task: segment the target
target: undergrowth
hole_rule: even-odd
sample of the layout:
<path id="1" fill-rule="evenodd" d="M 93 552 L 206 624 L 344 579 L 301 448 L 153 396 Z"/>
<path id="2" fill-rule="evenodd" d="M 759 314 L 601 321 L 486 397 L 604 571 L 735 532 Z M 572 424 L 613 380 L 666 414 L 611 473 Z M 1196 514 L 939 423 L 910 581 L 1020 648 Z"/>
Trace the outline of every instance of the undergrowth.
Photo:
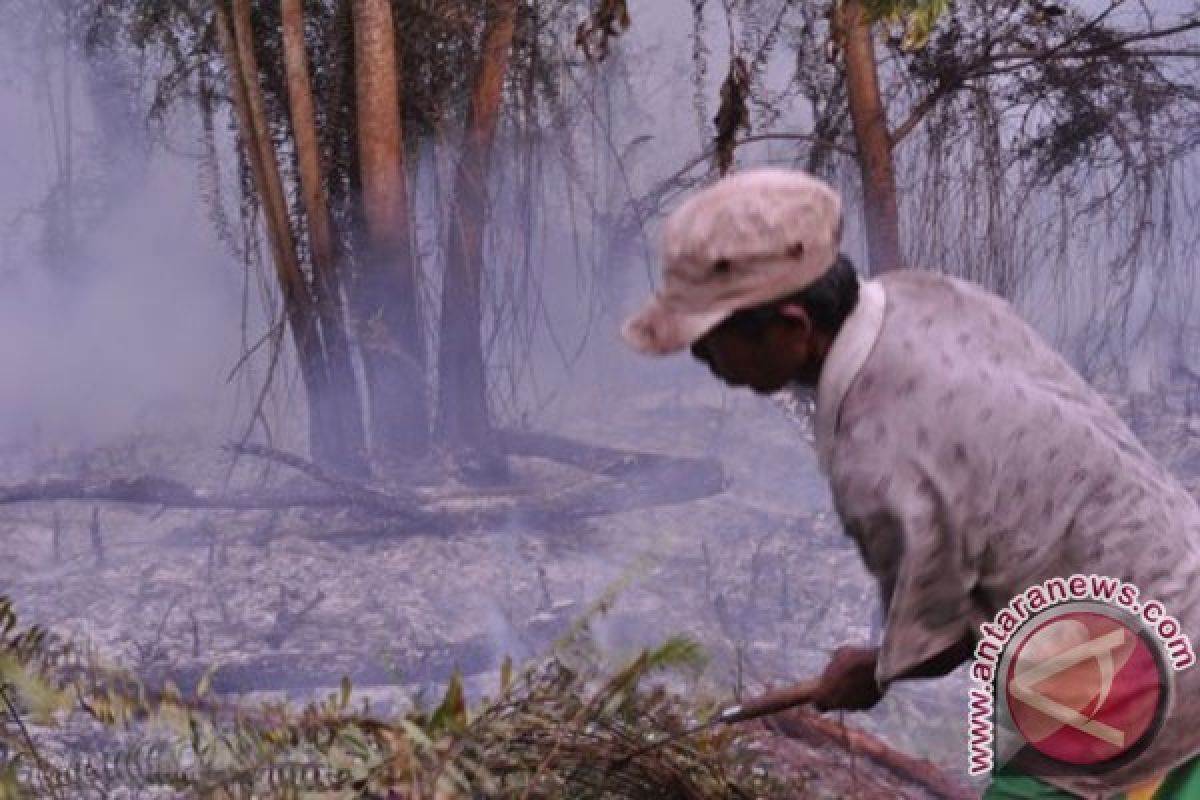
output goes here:
<path id="1" fill-rule="evenodd" d="M 735 730 L 718 728 L 680 737 L 714 710 L 712 704 L 674 691 L 651 676 L 696 669 L 706 657 L 695 641 L 677 636 L 626 661 L 612 664 L 591 643 L 589 623 L 612 603 L 607 595 L 558 642 L 548 655 L 519 669 L 506 659 L 500 670 L 498 694 L 469 707 L 460 674 L 450 675 L 444 697 L 432 708 L 415 707 L 401 715 L 375 715 L 367 702 L 356 702 L 348 680 L 326 699 L 301 708 L 282 702 L 250 703 L 214 696 L 208 691 L 212 670 L 188 697 L 173 686 L 149 687 L 127 670 L 107 664 L 78 643 L 66 642 L 37 627 L 22 627 L 9 599 L 0 599 L 0 800 L 130 796 L 224 798 L 354 798 L 456 800 L 470 798 L 556 799 L 663 798 L 695 799 L 800 796 L 798 789 L 773 785 L 753 740 Z M 62 753 L 45 743 L 82 725 L 100 729 L 108 735 L 103 751 Z"/>

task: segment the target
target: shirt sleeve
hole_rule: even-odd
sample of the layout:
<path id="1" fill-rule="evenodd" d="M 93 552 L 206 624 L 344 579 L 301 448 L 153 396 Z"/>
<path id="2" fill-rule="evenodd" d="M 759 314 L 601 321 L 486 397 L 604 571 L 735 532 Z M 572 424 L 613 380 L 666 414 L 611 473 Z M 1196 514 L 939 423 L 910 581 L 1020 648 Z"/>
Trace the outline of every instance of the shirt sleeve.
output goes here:
<path id="1" fill-rule="evenodd" d="M 858 547 L 867 568 L 878 580 L 885 618 L 876 676 L 881 687 L 952 648 L 971 632 L 976 617 L 972 597 L 977 578 L 964 559 L 962 544 L 953 534 L 943 512 L 933 482 L 913 468 L 898 468 L 885 475 L 873 474 L 870 466 L 843 477 L 838 507 L 846 529 Z"/>

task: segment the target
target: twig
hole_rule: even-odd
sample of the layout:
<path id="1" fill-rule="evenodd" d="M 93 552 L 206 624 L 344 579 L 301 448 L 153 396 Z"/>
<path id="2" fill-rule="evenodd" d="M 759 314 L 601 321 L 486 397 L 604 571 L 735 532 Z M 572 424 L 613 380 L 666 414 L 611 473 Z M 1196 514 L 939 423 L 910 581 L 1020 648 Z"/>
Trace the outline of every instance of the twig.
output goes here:
<path id="1" fill-rule="evenodd" d="M 53 559 L 55 564 L 61 563 L 62 557 L 62 520 L 59 508 L 56 505 L 53 512 L 52 527 L 52 545 Z"/>
<path id="2" fill-rule="evenodd" d="M 93 507 L 89 531 L 92 546 L 95 557 L 95 562 L 97 566 L 105 564 L 105 552 L 101 529 L 99 522 L 99 507 Z"/>
<path id="3" fill-rule="evenodd" d="M 252 346 L 248 347 L 231 369 L 226 379 L 226 383 L 231 382 L 244 365 L 257 351 L 261 346 L 282 330 L 285 324 L 282 320 L 270 325 L 264 334 Z"/>
<path id="4" fill-rule="evenodd" d="M 553 609 L 553 603 L 549 587 L 548 579 L 546 571 L 543 565 L 538 564 L 536 568 L 540 588 L 542 595 L 542 603 L 539 611 Z"/>
<path id="5" fill-rule="evenodd" d="M 234 624 L 224 594 L 214 589 L 213 592 L 213 598 L 217 606 L 220 618 L 223 625 L 227 628 L 232 628 Z"/>
<path id="6" fill-rule="evenodd" d="M 210 583 L 213 581 L 218 567 L 223 565 L 218 563 L 218 538 L 219 534 L 210 521 L 204 520 L 199 527 L 207 537 L 208 541 L 208 548 L 206 570 L 207 568 L 207 578 Z"/>
<path id="7" fill-rule="evenodd" d="M 780 620 L 787 620 L 791 618 L 791 604 L 789 573 L 789 566 L 787 561 L 782 561 L 780 567 L 781 580 L 780 587 Z"/>
<path id="8" fill-rule="evenodd" d="M 252 435 L 256 421 L 260 421 L 265 434 L 270 441 L 271 435 L 271 430 L 263 410 L 269 392 L 274 382 L 275 374 L 279 364 L 283 350 L 281 345 L 286 325 L 285 320 L 281 319 L 272 323 L 271 331 L 275 334 L 269 338 L 272 343 L 266 376 L 259 391 L 253 407 L 252 412 L 241 437 L 241 443 L 245 444 Z M 230 466 L 225 478 L 227 484 L 231 478 L 236 464 L 236 459 Z"/>
<path id="9" fill-rule="evenodd" d="M 138 642 L 134 642 L 134 647 L 137 652 L 136 661 L 140 670 L 150 668 L 153 664 L 161 659 L 165 660 L 165 651 L 161 646 L 162 637 L 165 627 L 170 615 L 178 603 L 178 597 L 172 599 L 160 621 L 153 638 L 144 645 Z"/>
<path id="10" fill-rule="evenodd" d="M 0 683 L 0 698 L 3 702 L 9 714 L 21 732 L 40 772 L 46 773 L 46 766 L 37 747 L 21 717 L 17 711 L 8 694 L 11 683 Z"/>
<path id="11" fill-rule="evenodd" d="M 200 658 L 200 638 L 199 621 L 193 608 L 189 613 L 193 643 L 192 650 L 192 655 L 194 659 Z"/>
<path id="12" fill-rule="evenodd" d="M 323 591 L 319 589 L 313 599 L 297 612 L 290 612 L 287 607 L 286 588 L 281 583 L 280 588 L 280 604 L 275 623 L 270 631 L 264 636 L 264 640 L 271 646 L 276 648 L 280 647 L 296 628 L 326 597 Z"/>

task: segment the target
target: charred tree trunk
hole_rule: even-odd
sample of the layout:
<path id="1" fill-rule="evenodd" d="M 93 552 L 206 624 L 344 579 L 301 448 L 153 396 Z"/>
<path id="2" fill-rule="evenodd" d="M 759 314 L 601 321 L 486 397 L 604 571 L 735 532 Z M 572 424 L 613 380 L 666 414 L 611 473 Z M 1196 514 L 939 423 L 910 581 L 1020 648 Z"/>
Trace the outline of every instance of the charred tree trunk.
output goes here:
<path id="1" fill-rule="evenodd" d="M 492 448 L 482 336 L 482 284 L 485 230 L 488 214 L 487 186 L 490 160 L 501 107 L 503 87 L 513 43 L 517 0 L 495 0 L 491 5 L 483 34 L 481 51 L 472 84 L 461 151 L 455 178 L 440 321 L 439 348 L 438 437 L 448 445 L 486 451 Z"/>
<path id="2" fill-rule="evenodd" d="M 864 214 L 870 272 L 876 274 L 900 267 L 902 263 L 898 207 L 892 144 L 880 87 L 870 18 L 862 0 L 845 0 L 840 5 L 836 22 L 845 55 L 846 83 L 848 102 L 855 137 L 863 190 Z"/>
<path id="3" fill-rule="evenodd" d="M 333 235 L 320 156 L 305 40 L 302 0 L 280 0 L 286 81 L 295 149 L 313 268 L 314 298 L 328 370 L 327 396 L 320 401 L 327 403 L 332 423 L 336 425 L 336 435 L 330 437 L 330 457 L 336 466 L 355 475 L 367 472 L 366 445 L 360 400 L 342 311 L 338 251 Z"/>
<path id="4" fill-rule="evenodd" d="M 372 446 L 376 453 L 415 457 L 424 453 L 428 447 L 429 429 L 425 377 L 426 356 L 418 305 L 416 268 L 412 251 L 400 102 L 400 80 L 396 36 L 388 0 L 352 0 L 359 172 L 365 228 L 364 252 L 358 254 L 358 268 L 350 295 L 368 385 Z"/>
<path id="5" fill-rule="evenodd" d="M 329 422 L 327 365 L 318 327 L 318 317 L 309 286 L 300 268 L 287 209 L 283 186 L 269 128 L 253 45 L 249 0 L 232 0 L 232 17 L 228 4 L 223 1 L 216 3 L 217 32 L 228 71 L 240 136 L 252 171 L 255 188 L 263 209 L 272 257 L 309 404 L 310 447 L 316 460 L 325 460 L 329 457 L 333 427 Z"/>

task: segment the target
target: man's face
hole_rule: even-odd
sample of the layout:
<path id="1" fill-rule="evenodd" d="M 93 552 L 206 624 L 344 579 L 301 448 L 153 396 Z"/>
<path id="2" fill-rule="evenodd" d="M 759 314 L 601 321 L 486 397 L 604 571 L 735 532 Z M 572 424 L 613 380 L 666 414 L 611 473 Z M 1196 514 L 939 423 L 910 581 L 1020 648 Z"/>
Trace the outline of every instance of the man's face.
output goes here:
<path id="1" fill-rule="evenodd" d="M 747 387 L 761 394 L 774 393 L 793 381 L 815 386 L 825 349 L 805 310 L 793 303 L 738 312 L 694 344 L 691 349 L 692 355 L 708 366 L 717 377 L 732 387 Z"/>

